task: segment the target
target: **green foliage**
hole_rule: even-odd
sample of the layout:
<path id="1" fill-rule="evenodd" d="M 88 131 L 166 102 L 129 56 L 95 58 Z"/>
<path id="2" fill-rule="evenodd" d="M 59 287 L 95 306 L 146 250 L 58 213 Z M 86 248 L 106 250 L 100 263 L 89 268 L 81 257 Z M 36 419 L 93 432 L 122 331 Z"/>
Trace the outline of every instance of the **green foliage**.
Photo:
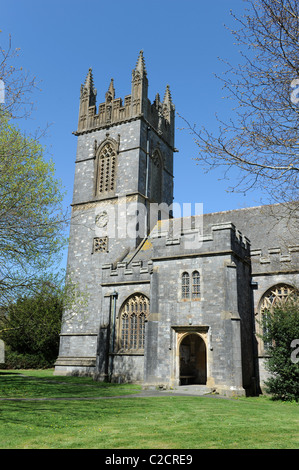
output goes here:
<path id="1" fill-rule="evenodd" d="M 271 376 L 266 382 L 267 390 L 275 399 L 290 400 L 299 400 L 299 362 L 296 362 L 292 356 L 293 348 L 290 346 L 294 339 L 299 339 L 299 304 L 297 298 L 293 298 L 284 303 L 277 305 L 272 312 L 265 314 L 263 322 L 264 330 L 263 340 L 268 346 L 268 351 L 270 356 L 267 361 L 267 368 Z"/>
<path id="2" fill-rule="evenodd" d="M 2 314 L 0 322 L 0 335 L 8 347 L 8 352 L 6 356 L 7 367 L 16 368 L 25 367 L 36 368 L 52 366 L 58 355 L 59 337 L 64 301 L 63 292 L 56 288 L 52 288 L 44 285 L 41 290 L 33 295 L 20 297 L 16 302 L 11 302 L 6 308 L 2 308 Z"/>
<path id="3" fill-rule="evenodd" d="M 39 131 L 29 135 L 24 130 L 21 119 L 30 115 L 32 110 L 34 95 L 38 89 L 35 77 L 33 78 L 18 65 L 19 50 L 12 47 L 11 37 L 6 48 L 0 47 L 0 77 L 5 85 L 5 102 L 0 104 L 0 307 L 23 295 L 34 292 L 38 286 L 41 273 L 44 275 L 55 271 L 61 256 L 62 248 L 66 242 L 66 215 L 63 209 L 63 202 L 64 194 L 60 181 L 56 178 L 53 162 L 45 158 L 45 150 L 40 142 L 44 132 Z"/>
<path id="4" fill-rule="evenodd" d="M 49 361 L 41 354 L 37 355 L 38 354 L 27 354 L 29 353 L 24 354 L 12 351 L 7 347 L 5 358 L 5 364 L 2 365 L 2 368 L 7 370 L 8 369 L 14 370 L 27 369 L 48 369 L 53 366 L 53 360 Z"/>
<path id="5" fill-rule="evenodd" d="M 35 286 L 36 273 L 45 272 L 53 266 L 65 242 L 64 232 L 65 228 L 65 218 L 62 207 L 63 194 L 60 182 L 55 178 L 54 166 L 51 161 L 47 162 L 44 157 L 44 150 L 36 138 L 28 137 L 15 126 L 0 107 L 0 306 Z"/>

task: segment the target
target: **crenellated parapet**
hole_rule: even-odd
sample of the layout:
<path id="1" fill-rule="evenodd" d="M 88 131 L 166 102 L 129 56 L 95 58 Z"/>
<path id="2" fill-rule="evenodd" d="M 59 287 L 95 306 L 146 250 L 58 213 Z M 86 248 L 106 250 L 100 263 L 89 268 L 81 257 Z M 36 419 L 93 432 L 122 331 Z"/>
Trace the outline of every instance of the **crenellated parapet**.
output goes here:
<path id="1" fill-rule="evenodd" d="M 102 265 L 102 284 L 111 283 L 117 283 L 134 281 L 135 282 L 149 281 L 152 271 L 153 267 L 153 263 L 151 260 L 147 261 L 140 261 L 134 261 L 130 263 L 124 262 L 120 262 L 116 264 L 116 266 L 111 263 Z"/>
<path id="2" fill-rule="evenodd" d="M 159 243 L 164 249 L 168 246 L 179 246 L 179 251 L 186 250 L 187 252 L 191 250 L 199 251 L 224 250 L 230 249 L 236 251 L 244 250 L 248 256 L 250 249 L 250 240 L 237 229 L 232 222 L 215 224 L 211 226 L 208 232 L 203 232 L 203 221 L 202 217 L 190 217 L 186 218 L 159 221 L 152 231 L 149 238 L 150 240 L 161 239 L 165 241 Z"/>
<path id="3" fill-rule="evenodd" d="M 247 263 L 250 263 L 250 241 L 237 230 L 233 223 L 229 223 L 217 224 L 212 226 L 209 233 L 203 234 L 200 226 L 194 226 L 185 227 L 177 233 L 174 227 L 174 222 L 182 222 L 182 219 L 174 219 L 171 221 L 159 221 L 148 237 L 144 239 L 137 249 L 133 252 L 129 253 L 123 260 L 115 265 L 111 263 L 102 265 L 102 279 L 103 283 L 116 283 L 121 282 L 149 280 L 155 262 L 164 259 L 177 259 L 195 257 L 220 256 L 225 256 L 229 258 L 232 256 L 242 260 Z"/>
<path id="4" fill-rule="evenodd" d="M 121 98 L 115 98 L 114 80 L 112 78 L 105 96 L 105 101 L 100 103 L 97 108 L 96 101 L 97 91 L 94 86 L 93 80 L 92 69 L 89 69 L 85 82 L 81 87 L 78 128 L 74 135 L 79 135 L 83 133 L 89 132 L 143 117 L 151 127 L 171 145 L 173 146 L 174 140 L 174 114 L 175 108 L 172 101 L 169 85 L 167 85 L 163 101 L 162 102 L 158 93 L 152 104 L 148 98 L 148 82 L 143 53 L 141 50 L 136 65 L 132 72 L 132 77 L 131 94 L 126 96 L 123 101 Z"/>
<path id="5" fill-rule="evenodd" d="M 259 249 L 251 250 L 251 254 L 252 266 L 253 275 L 257 274 L 266 273 L 274 273 L 294 271 L 294 268 L 298 269 L 299 261 L 299 245 L 292 245 L 294 246 L 269 248 L 265 251 Z"/>

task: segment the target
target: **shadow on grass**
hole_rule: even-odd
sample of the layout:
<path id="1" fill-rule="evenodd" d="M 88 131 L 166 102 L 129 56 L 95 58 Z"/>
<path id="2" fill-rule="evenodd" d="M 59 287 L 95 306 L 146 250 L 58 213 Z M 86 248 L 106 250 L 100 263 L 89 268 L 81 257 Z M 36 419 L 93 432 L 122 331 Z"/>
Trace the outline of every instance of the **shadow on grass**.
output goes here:
<path id="1" fill-rule="evenodd" d="M 21 375 L 21 373 L 16 371 L 15 372 L 13 371 L 6 371 L 0 370 L 0 376 L 2 375 L 6 376 L 4 375 Z"/>
<path id="2" fill-rule="evenodd" d="M 0 378 L 0 399 L 52 399 L 57 398 L 82 399 L 120 396 L 137 393 L 142 388 L 132 384 L 114 384 L 102 382 L 95 382 L 92 378 L 82 377 L 54 377 L 50 374 L 45 376 L 29 375 L 24 375 L 21 371 L 15 372 L 10 371 L 6 372 L 1 371 Z"/>

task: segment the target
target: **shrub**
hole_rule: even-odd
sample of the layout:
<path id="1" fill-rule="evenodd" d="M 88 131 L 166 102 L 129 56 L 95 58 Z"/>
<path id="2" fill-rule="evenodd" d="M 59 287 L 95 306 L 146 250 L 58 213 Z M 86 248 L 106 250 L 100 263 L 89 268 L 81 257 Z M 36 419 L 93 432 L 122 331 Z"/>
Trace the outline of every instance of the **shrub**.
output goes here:
<path id="1" fill-rule="evenodd" d="M 47 361 L 42 355 L 32 354 L 22 354 L 11 350 L 7 347 L 5 359 L 5 364 L 2 364 L 1 367 L 3 369 L 45 369 L 53 367 L 53 361 Z"/>
<path id="2" fill-rule="evenodd" d="M 266 366 L 271 375 L 266 382 L 266 391 L 272 395 L 274 399 L 291 400 L 299 401 L 299 362 L 294 361 L 292 357 L 293 350 L 291 344 L 294 339 L 299 339 L 299 305 L 298 298 L 294 297 L 286 302 L 278 305 L 272 311 L 265 314 L 263 321 L 264 331 L 263 340 L 268 346 L 269 357 Z"/>
<path id="3" fill-rule="evenodd" d="M 39 364 L 39 367 L 48 367 L 53 364 L 58 355 L 59 343 L 59 338 L 63 306 L 63 299 L 57 289 L 44 289 L 32 296 L 26 297 L 21 297 L 15 302 L 10 304 L 4 309 L 2 309 L 2 315 L 0 323 L 1 337 L 7 346 L 6 363 L 15 364 L 14 368 L 19 364 L 28 364 L 31 368 L 35 368 L 34 364 Z"/>

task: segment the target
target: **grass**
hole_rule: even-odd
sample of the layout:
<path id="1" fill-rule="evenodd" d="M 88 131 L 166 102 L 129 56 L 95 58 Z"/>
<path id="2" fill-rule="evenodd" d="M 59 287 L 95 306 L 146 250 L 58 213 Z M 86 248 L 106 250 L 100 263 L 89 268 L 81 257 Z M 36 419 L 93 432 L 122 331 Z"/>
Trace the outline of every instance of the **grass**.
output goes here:
<path id="1" fill-rule="evenodd" d="M 47 398 L 41 401 L 0 401 L 0 448 L 5 449 L 179 449 L 299 449 L 299 410 L 297 404 L 276 402 L 267 397 L 243 398 L 230 400 L 210 397 L 188 397 L 168 396 L 148 398 L 140 397 L 131 397 L 117 398 L 118 395 L 138 393 L 136 385 L 124 385 L 102 384 L 87 378 L 73 377 L 53 377 L 52 371 L 22 371 L 22 374 L 4 370 L 0 375 L 0 396 L 6 398 Z M 100 396 L 114 399 L 93 399 Z M 75 400 L 61 399 L 71 397 Z M 61 400 L 50 400 L 55 397 Z M 84 397 L 91 399 L 79 400 Z"/>
<path id="2" fill-rule="evenodd" d="M 3 398 L 84 398 L 105 397 L 110 397 L 118 395 L 124 395 L 138 392 L 142 388 L 134 384 L 117 384 L 98 382 L 89 377 L 53 376 L 53 370 L 31 370 L 29 371 L 0 371 L 0 397 Z"/>

